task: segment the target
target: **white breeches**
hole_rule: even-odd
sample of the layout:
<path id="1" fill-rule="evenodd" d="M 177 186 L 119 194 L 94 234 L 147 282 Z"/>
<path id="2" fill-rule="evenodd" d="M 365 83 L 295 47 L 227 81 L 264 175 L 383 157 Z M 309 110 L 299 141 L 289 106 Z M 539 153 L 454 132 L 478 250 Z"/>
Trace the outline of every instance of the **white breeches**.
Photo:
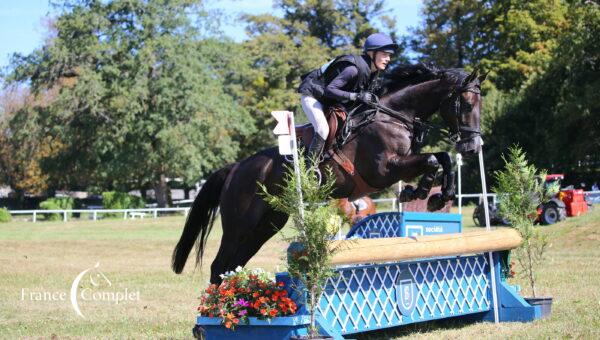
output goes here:
<path id="1" fill-rule="evenodd" d="M 322 104 L 312 96 L 302 95 L 301 98 L 301 103 L 302 107 L 310 122 L 313 126 L 317 134 L 325 140 L 327 139 L 329 132 L 328 122 L 325 117 Z"/>

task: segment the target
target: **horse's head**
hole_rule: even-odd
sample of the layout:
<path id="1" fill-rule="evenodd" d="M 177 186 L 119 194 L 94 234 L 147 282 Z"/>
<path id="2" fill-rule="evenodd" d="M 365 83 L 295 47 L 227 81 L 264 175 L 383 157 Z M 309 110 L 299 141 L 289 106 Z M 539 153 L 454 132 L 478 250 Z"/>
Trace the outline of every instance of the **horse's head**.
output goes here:
<path id="1" fill-rule="evenodd" d="M 456 82 L 456 78 L 442 75 L 442 81 L 447 81 L 450 89 L 448 96 L 442 102 L 440 108 L 440 112 L 450 131 L 450 138 L 455 144 L 456 151 L 466 156 L 478 153 L 481 149 L 480 126 L 480 114 L 482 103 L 480 84 L 485 80 L 487 74 L 479 75 L 476 68 L 472 73 L 465 77 L 464 70 L 460 81 Z M 454 78 L 452 81 L 446 78 Z"/>

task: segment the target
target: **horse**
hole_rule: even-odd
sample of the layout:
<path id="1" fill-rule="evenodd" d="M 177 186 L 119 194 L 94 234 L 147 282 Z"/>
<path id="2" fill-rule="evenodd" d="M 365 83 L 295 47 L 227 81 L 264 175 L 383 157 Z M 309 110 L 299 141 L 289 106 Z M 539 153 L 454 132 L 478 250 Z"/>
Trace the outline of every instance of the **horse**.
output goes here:
<path id="1" fill-rule="evenodd" d="M 366 105 L 365 114 L 349 115 L 347 124 L 361 127 L 351 130 L 346 143 L 329 153 L 330 157 L 320 162 L 319 169 L 329 168 L 335 179 L 333 198 L 357 198 L 388 187 L 401 180 L 407 182 L 421 176 L 417 188 L 406 186 L 399 196 L 403 202 L 427 197 L 441 165 L 443 172 L 442 192 L 429 198 L 428 206 L 431 210 L 454 198 L 454 176 L 451 157 L 446 152 L 430 153 L 416 153 L 414 149 L 417 127 L 426 125 L 432 114 L 439 112 L 449 131 L 451 141 L 455 143 L 455 149 L 465 157 L 478 153 L 481 147 L 480 130 L 480 114 L 482 103 L 480 87 L 486 75 L 478 75 L 477 69 L 470 74 L 461 69 L 440 69 L 411 65 L 392 70 L 377 103 Z M 257 183 L 262 183 L 270 194 L 279 193 L 288 161 L 278 153 L 277 146 L 260 151 L 241 161 L 225 166 L 210 175 L 193 202 L 180 238 L 172 254 L 172 270 L 177 274 L 181 273 L 193 246 L 197 243 L 196 266 L 201 265 L 206 243 L 219 207 L 223 232 L 218 252 L 211 266 L 210 283 L 221 283 L 220 274 L 245 265 L 258 250 L 287 223 L 288 216 L 271 208 L 261 197 Z"/>

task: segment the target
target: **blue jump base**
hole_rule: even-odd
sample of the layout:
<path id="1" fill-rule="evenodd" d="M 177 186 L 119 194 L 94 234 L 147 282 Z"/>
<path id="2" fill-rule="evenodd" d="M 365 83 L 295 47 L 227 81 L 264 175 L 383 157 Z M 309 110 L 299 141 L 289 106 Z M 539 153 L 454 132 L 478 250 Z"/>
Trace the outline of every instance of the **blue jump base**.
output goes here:
<path id="1" fill-rule="evenodd" d="M 328 335 L 337 340 L 358 333 L 447 318 L 461 318 L 471 321 L 494 321 L 491 271 L 495 271 L 499 320 L 503 322 L 526 322 L 541 318 L 542 314 L 541 306 L 532 306 L 519 296 L 516 289 L 505 281 L 502 271 L 500 252 L 493 252 L 491 264 L 488 253 L 428 259 L 371 264 L 340 266 L 336 269 L 337 274 L 328 280 L 317 307 L 317 323 L 323 335 Z M 292 282 L 287 273 L 278 273 L 277 280 L 285 283 L 288 290 L 299 306 L 296 316 L 274 318 L 271 323 L 253 318 L 248 325 L 239 325 L 234 332 L 220 325 L 220 320 L 215 318 L 198 317 L 195 333 L 200 330 L 205 339 L 288 339 L 292 336 L 305 335 L 309 319 L 301 297 L 292 288 Z M 441 234 L 461 231 L 460 215 L 428 213 L 383 213 L 370 216 L 353 226 L 347 237 L 367 238 Z"/>

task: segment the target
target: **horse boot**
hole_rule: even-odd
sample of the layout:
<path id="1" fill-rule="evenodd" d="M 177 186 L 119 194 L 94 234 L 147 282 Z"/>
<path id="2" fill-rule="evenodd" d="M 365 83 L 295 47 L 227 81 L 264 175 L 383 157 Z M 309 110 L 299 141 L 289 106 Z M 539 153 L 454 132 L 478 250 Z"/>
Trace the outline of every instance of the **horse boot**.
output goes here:
<path id="1" fill-rule="evenodd" d="M 307 151 L 306 155 L 306 159 L 307 169 L 313 166 L 317 168 L 320 162 L 323 149 L 326 141 L 319 134 L 315 134 L 312 139 L 311 143 Z"/>

